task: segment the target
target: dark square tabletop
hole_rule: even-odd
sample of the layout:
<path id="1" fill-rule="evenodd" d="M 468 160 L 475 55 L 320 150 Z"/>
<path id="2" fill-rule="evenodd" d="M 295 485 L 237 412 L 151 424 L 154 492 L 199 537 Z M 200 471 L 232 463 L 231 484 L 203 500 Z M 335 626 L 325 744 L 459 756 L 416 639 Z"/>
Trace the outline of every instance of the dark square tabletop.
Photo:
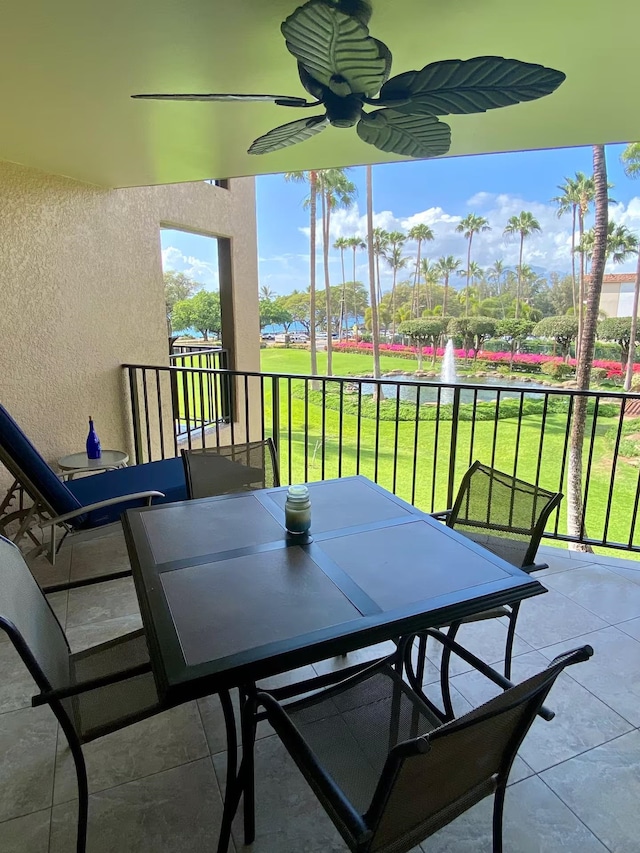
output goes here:
<path id="1" fill-rule="evenodd" d="M 437 626 L 506 603 L 512 603 L 545 591 L 538 581 L 363 477 L 358 476 L 309 484 L 312 509 L 311 541 L 302 543 L 287 535 L 284 525 L 285 487 L 128 510 L 123 522 L 152 663 L 161 698 L 168 702 L 211 693 L 424 628 Z"/>

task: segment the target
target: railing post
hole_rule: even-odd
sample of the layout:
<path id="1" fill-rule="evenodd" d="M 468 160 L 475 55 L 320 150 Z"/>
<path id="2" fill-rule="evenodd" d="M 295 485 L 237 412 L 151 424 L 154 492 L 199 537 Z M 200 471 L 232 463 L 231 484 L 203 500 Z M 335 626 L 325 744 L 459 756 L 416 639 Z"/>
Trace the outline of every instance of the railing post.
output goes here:
<path id="1" fill-rule="evenodd" d="M 458 430 L 460 399 L 461 389 L 454 386 L 453 393 L 451 431 L 449 459 L 448 485 L 447 492 L 447 508 L 453 507 L 455 479 L 455 468 L 457 448 Z"/>
<path id="2" fill-rule="evenodd" d="M 280 418 L 280 405 L 279 382 L 279 376 L 272 376 L 272 436 L 276 450 L 277 452 L 279 448 Z"/>
<path id="3" fill-rule="evenodd" d="M 140 418 L 140 404 L 137 377 L 135 368 L 128 367 L 132 415 L 133 437 L 136 464 L 141 464 L 143 460 L 143 453 Z"/>

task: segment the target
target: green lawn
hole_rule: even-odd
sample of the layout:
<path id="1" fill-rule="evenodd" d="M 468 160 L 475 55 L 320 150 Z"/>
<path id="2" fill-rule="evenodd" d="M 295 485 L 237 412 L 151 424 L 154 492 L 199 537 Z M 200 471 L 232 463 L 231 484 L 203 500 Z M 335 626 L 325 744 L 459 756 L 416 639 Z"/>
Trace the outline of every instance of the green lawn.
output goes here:
<path id="1" fill-rule="evenodd" d="M 397 421 L 358 416 L 345 410 L 348 397 L 344 394 L 342 411 L 320 406 L 320 395 L 306 393 L 304 380 L 264 380 L 264 430 L 269 436 L 277 423 L 282 482 L 309 481 L 361 473 L 427 511 L 446 508 L 449 460 L 451 453 L 451 421 Z M 458 421 L 454 488 L 474 458 L 511 472 L 518 446 L 518 476 L 534 481 L 539 470 L 540 485 L 556 490 L 563 457 L 567 427 L 567 412 L 548 414 L 542 430 L 542 414 L 523 416 L 519 433 L 517 417 L 479 421 Z M 629 535 L 633 503 L 638 479 L 638 468 L 621 458 L 616 462 L 613 492 L 609 496 L 613 467 L 612 452 L 603 436 L 617 421 L 617 417 L 597 417 L 587 504 L 587 533 L 594 537 L 602 536 L 609 499 L 612 505 L 608 533 L 609 540 L 625 542 Z M 309 370 L 309 353 L 305 350 L 267 348 L 261 351 L 261 368 L 265 373 L 306 374 Z M 332 372 L 337 376 L 370 374 L 371 358 L 367 355 L 335 353 Z M 381 356 L 381 371 L 416 369 L 414 363 L 405 359 Z M 559 532 L 566 532 L 566 504 L 564 500 L 558 521 Z M 254 401 L 261 391 L 259 380 L 250 380 L 250 398 Z M 326 353 L 318 353 L 319 374 L 326 370 Z M 198 386 L 188 395 L 196 400 L 196 412 L 200 413 Z M 589 440 L 585 441 L 584 462 L 586 471 L 590 446 Z M 278 401 L 274 421 L 273 388 L 277 385 Z M 594 418 L 588 417 L 586 436 L 590 439 Z M 338 387 L 327 381 L 327 392 Z M 333 399 L 339 407 L 337 392 Z"/>
<path id="2" fill-rule="evenodd" d="M 360 448 L 359 471 L 404 498 L 427 510 L 444 508 L 447 503 L 447 486 L 452 422 L 419 421 L 417 430 L 414 422 L 396 423 L 363 418 L 360 422 Z M 305 418 L 305 400 L 295 398 L 297 381 L 291 382 L 291 406 L 286 382 L 282 381 L 280 391 L 280 452 L 283 480 L 312 480 L 355 473 L 358 466 L 358 417 L 342 412 L 342 425 L 339 411 L 324 411 L 326 441 L 322 445 L 323 409 L 308 402 Z M 520 433 L 517 474 L 525 479 L 535 480 L 539 465 L 541 485 L 556 489 L 563 456 L 567 426 L 567 413 L 547 415 L 543 432 L 541 414 L 523 417 Z M 496 421 L 460 422 L 458 426 L 455 487 L 472 460 L 478 459 L 509 471 L 513 470 L 518 430 L 517 418 L 507 418 Z M 598 415 L 587 503 L 587 532 L 594 537 L 602 535 L 609 498 L 613 464 L 612 453 L 604 439 L 604 433 L 617 423 L 617 418 Z M 633 503 L 638 479 L 638 468 L 619 458 L 616 466 L 608 538 L 613 541 L 626 541 L 629 535 Z M 261 369 L 269 373 L 306 373 L 309 369 L 309 355 L 306 351 L 269 348 L 261 351 Z M 333 373 L 341 376 L 371 373 L 371 358 L 365 355 L 335 353 L 333 360 Z M 381 371 L 416 369 L 411 361 L 382 355 Z M 566 500 L 561 507 L 557 529 L 566 533 Z M 318 368 L 321 375 L 326 369 L 326 353 L 318 353 Z M 266 417 L 271 418 L 271 396 L 266 392 Z M 594 418 L 588 417 L 586 436 L 590 439 Z M 586 470 L 590 448 L 588 440 L 585 444 L 584 461 Z M 375 460 L 376 434 L 378 449 L 377 472 Z M 308 434 L 305 442 L 305 419 Z"/>

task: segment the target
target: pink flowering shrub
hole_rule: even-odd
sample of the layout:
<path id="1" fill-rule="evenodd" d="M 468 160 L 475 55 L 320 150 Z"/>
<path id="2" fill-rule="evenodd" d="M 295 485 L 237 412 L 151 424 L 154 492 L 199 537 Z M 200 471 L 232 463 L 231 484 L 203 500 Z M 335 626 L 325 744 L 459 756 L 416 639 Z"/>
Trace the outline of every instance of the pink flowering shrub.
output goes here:
<path id="1" fill-rule="evenodd" d="M 561 356 L 553 356 L 537 354 L 516 354 L 513 358 L 513 364 L 522 367 L 528 367 L 535 371 L 540 369 L 541 365 L 548 362 L 563 362 Z M 608 379 L 622 379 L 624 372 L 619 362 L 595 359 L 593 363 L 594 367 L 604 369 Z M 362 342 L 336 342 L 333 346 L 333 350 L 356 353 L 368 353 L 372 351 L 373 347 L 372 343 Z M 417 348 L 400 344 L 392 344 L 380 343 L 380 352 L 405 357 L 415 357 Z M 512 359 L 509 352 L 490 352 L 480 350 L 477 357 L 487 363 L 499 365 L 509 365 Z M 474 358 L 474 350 L 456 349 L 454 352 L 456 359 Z M 433 356 L 433 347 L 422 347 L 422 354 L 429 357 Z M 444 349 L 437 347 L 436 356 L 441 358 L 444 354 Z M 634 363 L 634 373 L 640 373 L 640 363 Z M 572 358 L 567 363 L 572 366 L 576 367 L 576 360 Z"/>

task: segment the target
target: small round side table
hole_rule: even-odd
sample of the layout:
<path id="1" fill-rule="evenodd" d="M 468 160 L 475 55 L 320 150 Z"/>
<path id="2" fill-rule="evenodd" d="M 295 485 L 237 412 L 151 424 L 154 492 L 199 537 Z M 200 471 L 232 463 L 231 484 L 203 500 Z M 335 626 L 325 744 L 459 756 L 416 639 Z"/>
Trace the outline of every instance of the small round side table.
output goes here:
<path id="1" fill-rule="evenodd" d="M 86 453 L 81 452 L 67 455 L 58 459 L 58 465 L 62 473 L 62 479 L 73 479 L 76 474 L 85 473 L 92 473 L 126 467 L 129 460 L 128 454 L 122 451 L 116 450 L 102 450 L 100 459 L 89 459 Z"/>

